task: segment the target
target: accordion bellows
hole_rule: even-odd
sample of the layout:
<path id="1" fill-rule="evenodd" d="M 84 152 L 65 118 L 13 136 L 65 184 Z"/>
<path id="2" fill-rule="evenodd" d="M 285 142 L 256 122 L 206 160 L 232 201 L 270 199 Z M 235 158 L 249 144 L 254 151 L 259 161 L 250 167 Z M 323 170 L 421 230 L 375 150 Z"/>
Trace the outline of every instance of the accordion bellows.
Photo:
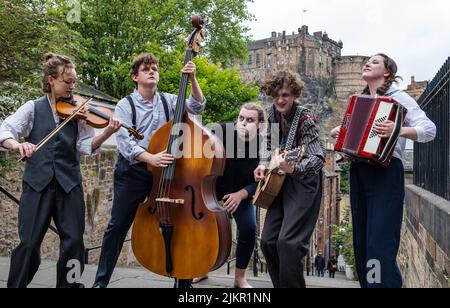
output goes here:
<path id="1" fill-rule="evenodd" d="M 335 148 L 336 151 L 344 153 L 356 158 L 363 159 L 384 166 L 388 166 L 391 160 L 406 116 L 407 110 L 392 98 L 388 97 L 378 97 L 363 95 L 354 95 L 349 98 L 348 107 L 341 125 L 339 136 Z M 390 138 L 380 138 L 374 130 L 375 123 L 382 123 L 388 120 L 395 122 L 395 128 Z"/>

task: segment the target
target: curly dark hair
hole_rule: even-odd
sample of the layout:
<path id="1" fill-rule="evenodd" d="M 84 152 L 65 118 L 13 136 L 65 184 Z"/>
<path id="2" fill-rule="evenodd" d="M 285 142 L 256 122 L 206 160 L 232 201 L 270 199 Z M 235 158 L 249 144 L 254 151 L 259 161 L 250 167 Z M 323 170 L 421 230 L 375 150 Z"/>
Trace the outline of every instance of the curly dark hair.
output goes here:
<path id="1" fill-rule="evenodd" d="M 377 89 L 377 94 L 382 96 L 386 94 L 386 93 L 390 88 L 395 81 L 396 83 L 398 79 L 402 80 L 402 78 L 401 77 L 396 75 L 397 71 L 398 71 L 398 67 L 395 61 L 384 53 L 379 53 L 373 56 L 381 56 L 384 60 L 384 65 L 389 74 L 389 76 L 385 78 L 385 81 L 382 86 Z M 370 90 L 368 85 L 367 85 L 362 94 L 370 94 Z"/>
<path id="2" fill-rule="evenodd" d="M 281 71 L 274 74 L 264 81 L 261 88 L 263 92 L 267 95 L 275 98 L 279 91 L 285 87 L 290 88 L 292 95 L 296 98 L 300 97 L 302 90 L 304 86 L 304 82 L 303 82 L 298 74 L 291 71 Z"/>

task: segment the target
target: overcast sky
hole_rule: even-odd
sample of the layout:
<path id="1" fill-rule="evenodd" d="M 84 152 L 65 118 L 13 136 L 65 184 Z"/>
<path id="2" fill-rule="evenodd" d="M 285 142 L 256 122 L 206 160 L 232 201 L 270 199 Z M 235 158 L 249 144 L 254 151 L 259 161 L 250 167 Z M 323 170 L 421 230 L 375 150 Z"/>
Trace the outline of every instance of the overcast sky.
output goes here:
<path id="1" fill-rule="evenodd" d="M 269 37 L 272 31 L 281 32 L 285 30 L 288 35 L 298 29 L 302 23 L 308 25 L 310 34 L 316 31 L 326 31 L 332 40 L 342 40 L 344 44 L 342 55 L 372 55 L 378 52 L 384 52 L 396 60 L 399 67 L 399 75 L 405 79 L 402 88 L 409 84 L 411 75 L 415 75 L 417 81 L 428 80 L 432 79 L 450 55 L 450 1 L 441 0 L 293 0 L 255 0 L 249 6 L 249 10 L 258 19 L 246 25 L 251 29 L 250 33 L 255 40 Z M 302 14 L 303 9 L 308 11 Z"/>

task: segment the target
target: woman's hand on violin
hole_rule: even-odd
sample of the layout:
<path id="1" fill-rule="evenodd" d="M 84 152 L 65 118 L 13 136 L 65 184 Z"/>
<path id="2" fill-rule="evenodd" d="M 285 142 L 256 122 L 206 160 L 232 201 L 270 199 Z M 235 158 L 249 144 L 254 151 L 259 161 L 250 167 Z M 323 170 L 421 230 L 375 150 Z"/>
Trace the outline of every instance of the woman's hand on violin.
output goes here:
<path id="1" fill-rule="evenodd" d="M 23 157 L 30 158 L 34 155 L 36 147 L 35 145 L 27 142 L 23 142 L 25 143 L 18 143 L 13 146 L 12 149 L 13 150 L 19 153 Z"/>
<path id="2" fill-rule="evenodd" d="M 182 73 L 189 74 L 189 76 L 191 79 L 196 77 L 196 65 L 191 61 L 189 61 L 189 63 L 188 61 L 184 67 L 183 66 Z"/>
<path id="3" fill-rule="evenodd" d="M 148 163 L 153 166 L 156 167 L 161 168 L 165 168 L 169 166 L 169 165 L 173 163 L 174 159 L 173 155 L 169 154 L 167 154 L 167 151 L 164 151 L 157 154 L 150 154 L 149 160 Z"/>
<path id="4" fill-rule="evenodd" d="M 122 124 L 121 121 L 115 118 L 110 118 L 109 123 L 110 124 L 106 127 L 105 132 L 106 133 L 110 136 L 115 133 L 120 129 Z"/>
<path id="5" fill-rule="evenodd" d="M 248 197 L 248 194 L 246 190 L 242 190 L 231 194 L 228 194 L 223 197 L 224 202 L 225 200 L 224 207 L 230 214 L 234 214 L 238 208 L 241 202 Z"/>

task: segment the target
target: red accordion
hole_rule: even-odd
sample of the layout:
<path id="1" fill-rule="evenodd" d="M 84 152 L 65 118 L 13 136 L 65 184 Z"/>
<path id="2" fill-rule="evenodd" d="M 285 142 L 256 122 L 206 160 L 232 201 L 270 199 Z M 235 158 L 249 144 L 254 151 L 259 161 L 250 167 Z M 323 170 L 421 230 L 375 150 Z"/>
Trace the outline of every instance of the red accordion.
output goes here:
<path id="1" fill-rule="evenodd" d="M 349 155 L 353 157 L 367 160 L 384 166 L 388 166 L 392 158 L 398 138 L 406 116 L 407 110 L 393 99 L 389 97 L 376 97 L 364 95 L 355 95 L 350 97 L 347 109 L 341 127 L 335 150 Z M 382 123 L 388 120 L 395 122 L 395 128 L 390 138 L 380 138 L 373 128 L 376 123 Z"/>

